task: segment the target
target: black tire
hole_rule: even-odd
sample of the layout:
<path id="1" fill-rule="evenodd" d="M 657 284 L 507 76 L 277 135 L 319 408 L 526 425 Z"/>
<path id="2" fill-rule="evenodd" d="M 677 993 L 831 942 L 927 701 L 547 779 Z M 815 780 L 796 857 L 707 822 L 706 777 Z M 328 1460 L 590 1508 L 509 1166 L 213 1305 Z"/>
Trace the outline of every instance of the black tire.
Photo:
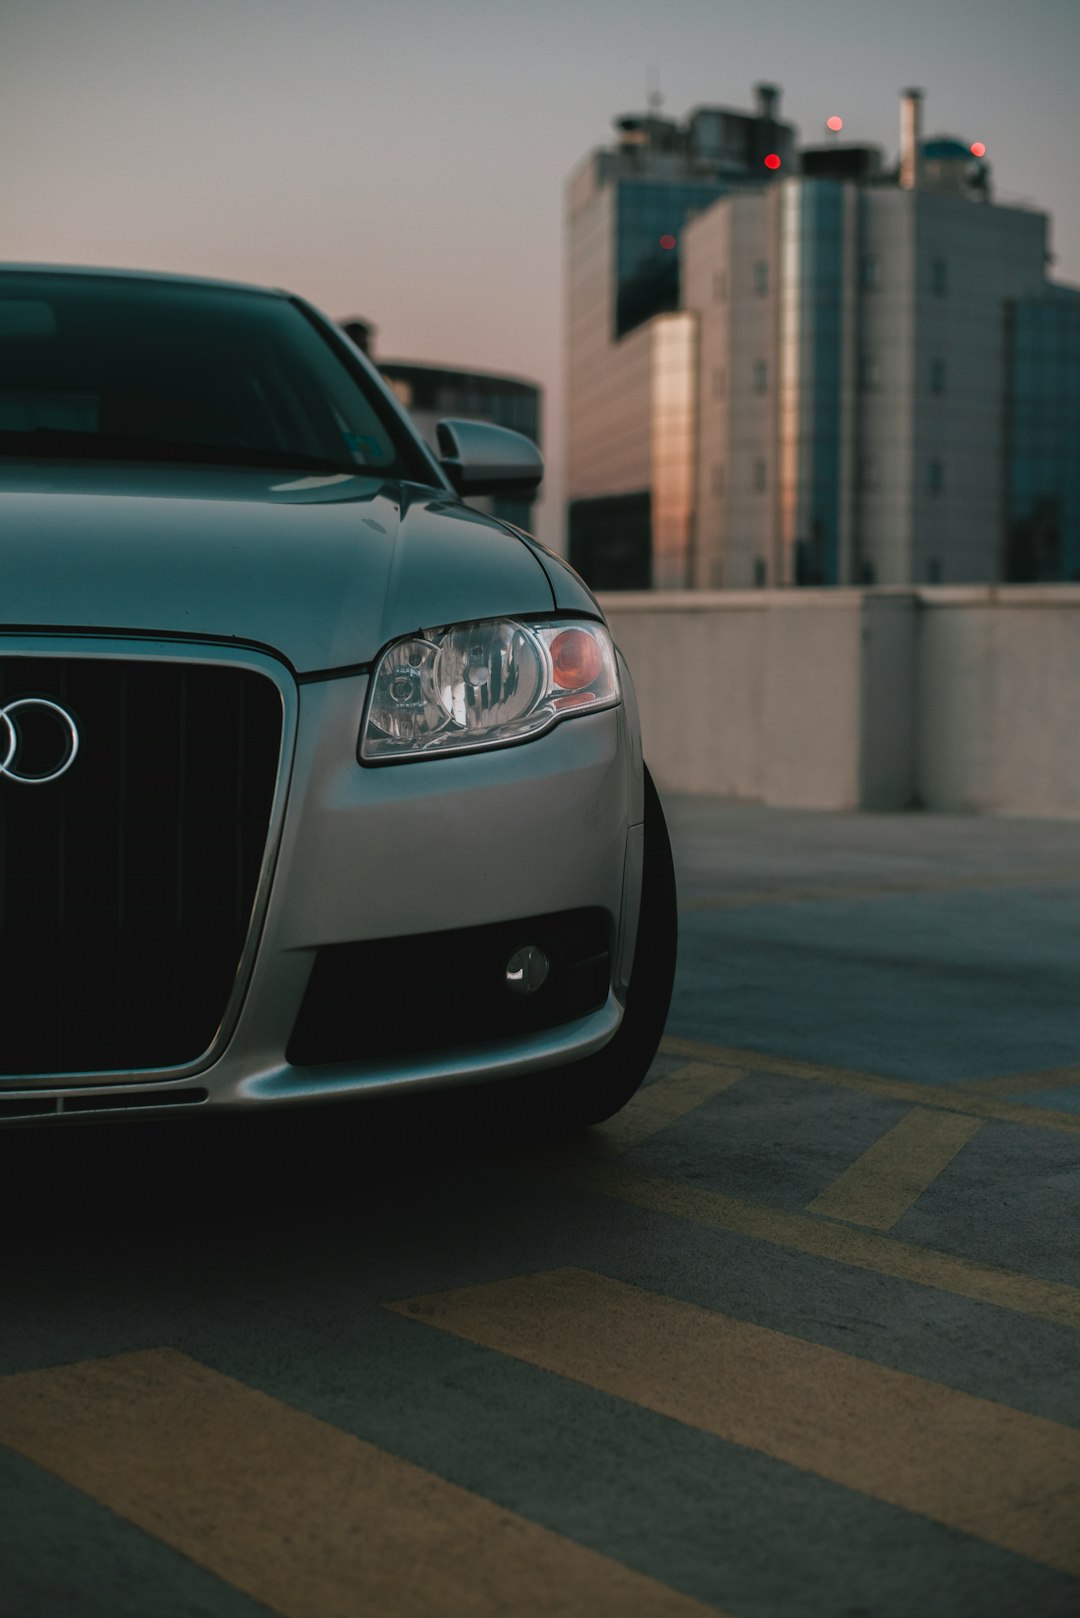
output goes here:
<path id="1" fill-rule="evenodd" d="M 624 1016 L 617 1033 L 601 1051 L 586 1060 L 547 1072 L 536 1092 L 543 1129 L 563 1133 L 605 1121 L 625 1106 L 643 1082 L 662 1037 L 671 999 L 677 955 L 677 895 L 670 843 L 662 806 L 647 768 L 645 772 L 643 879 L 636 948 Z"/>

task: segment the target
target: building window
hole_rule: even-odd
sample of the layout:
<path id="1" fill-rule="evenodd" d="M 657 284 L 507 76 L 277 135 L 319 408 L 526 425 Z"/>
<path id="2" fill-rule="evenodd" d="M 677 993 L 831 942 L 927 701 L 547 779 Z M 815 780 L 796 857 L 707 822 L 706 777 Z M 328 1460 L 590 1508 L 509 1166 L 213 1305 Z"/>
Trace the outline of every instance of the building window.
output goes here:
<path id="1" fill-rule="evenodd" d="M 768 265 L 766 261 L 757 261 L 754 266 L 754 290 L 760 297 L 768 293 Z"/>
<path id="2" fill-rule="evenodd" d="M 861 387 L 867 390 L 875 390 L 879 384 L 879 368 L 876 356 L 864 353 L 860 358 L 859 367 L 859 379 Z"/>
<path id="3" fill-rule="evenodd" d="M 862 488 L 872 488 L 876 485 L 877 463 L 877 457 L 872 452 L 865 452 L 861 457 L 859 463 L 859 480 Z"/>
<path id="4" fill-rule="evenodd" d="M 763 492 L 766 487 L 766 464 L 765 460 L 760 458 L 755 460 L 754 464 L 753 481 L 753 487 L 756 492 Z"/>
<path id="5" fill-rule="evenodd" d="M 712 473 L 712 487 L 714 495 L 721 497 L 725 494 L 726 484 L 726 470 L 724 465 L 714 465 Z"/>
<path id="6" fill-rule="evenodd" d="M 727 297 L 727 271 L 720 271 L 713 274 L 713 301 L 718 302 L 725 302 Z"/>
<path id="7" fill-rule="evenodd" d="M 930 492 L 936 494 L 941 492 L 944 488 L 944 467 L 942 461 L 934 459 L 929 462 L 928 477 L 928 487 Z"/>
<path id="8" fill-rule="evenodd" d="M 867 290 L 876 290 L 880 284 L 880 269 L 878 257 L 872 254 L 866 254 L 862 256 L 860 278 L 862 289 Z"/>
<path id="9" fill-rule="evenodd" d="M 766 360 L 760 359 L 754 362 L 753 371 L 753 388 L 756 393 L 763 394 L 767 392 L 768 386 L 768 373 Z"/>
<path id="10" fill-rule="evenodd" d="M 946 387 L 946 363 L 944 359 L 936 358 L 931 361 L 930 374 L 930 381 L 931 391 L 936 394 L 944 394 Z"/>
<path id="11" fill-rule="evenodd" d="M 931 269 L 931 287 L 934 295 L 945 295 L 948 290 L 948 273 L 947 260 L 938 257 L 933 259 Z"/>
<path id="12" fill-rule="evenodd" d="M 932 585 L 941 583 L 942 577 L 942 566 L 940 560 L 936 558 L 929 558 L 927 561 L 927 582 Z"/>
<path id="13" fill-rule="evenodd" d="M 763 588 L 767 586 L 768 580 L 768 566 L 765 558 L 757 557 L 754 562 L 754 585 L 758 588 Z"/>

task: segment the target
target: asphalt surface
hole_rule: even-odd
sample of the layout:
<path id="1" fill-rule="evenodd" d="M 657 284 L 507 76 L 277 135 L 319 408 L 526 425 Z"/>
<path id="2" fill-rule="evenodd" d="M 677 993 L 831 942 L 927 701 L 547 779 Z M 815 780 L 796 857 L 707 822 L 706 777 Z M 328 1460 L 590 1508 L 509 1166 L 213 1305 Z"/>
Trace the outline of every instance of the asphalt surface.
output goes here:
<path id="1" fill-rule="evenodd" d="M 670 800 L 682 905 L 680 970 L 667 1035 L 646 1087 L 619 1118 L 573 1143 L 526 1145 L 485 1136 L 481 1119 L 446 1101 L 208 1127 L 9 1131 L 0 1138 L 0 1208 L 4 1229 L 0 1339 L 0 1615 L 4 1618 L 353 1618 L 726 1615 L 730 1618 L 1067 1618 L 1080 1608 L 1080 823 L 941 816 L 842 816 Z"/>

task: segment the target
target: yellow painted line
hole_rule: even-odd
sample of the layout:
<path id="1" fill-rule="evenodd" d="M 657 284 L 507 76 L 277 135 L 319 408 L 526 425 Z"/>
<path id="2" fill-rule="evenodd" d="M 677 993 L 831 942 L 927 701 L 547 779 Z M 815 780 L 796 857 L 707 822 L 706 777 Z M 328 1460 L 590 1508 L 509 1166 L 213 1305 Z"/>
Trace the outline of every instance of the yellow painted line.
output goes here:
<path id="1" fill-rule="evenodd" d="M 1080 1087 L 1080 1066 L 1073 1065 L 1003 1076 L 969 1082 L 966 1087 L 980 1094 L 1010 1096 L 1008 1095 Z"/>
<path id="2" fill-rule="evenodd" d="M 875 900 L 940 893 L 992 891 L 1002 889 L 1035 888 L 1080 882 L 1080 868 L 1067 867 L 1058 870 L 1002 875 L 983 874 L 967 877 L 915 880 L 905 882 L 804 884 L 793 888 L 771 888 L 756 890 L 730 890 L 717 894 L 692 895 L 680 900 L 679 909 L 683 911 L 707 911 L 809 903 Z"/>
<path id="3" fill-rule="evenodd" d="M 582 1270 L 562 1269 L 402 1302 L 392 1307 L 415 1319 L 633 1403 L 1074 1576 L 1080 1575 L 1080 1432 L 923 1379 Z"/>
<path id="4" fill-rule="evenodd" d="M 587 1150 L 563 1149 L 556 1152 L 531 1154 L 519 1161 L 543 1178 L 578 1191 L 604 1196 L 624 1203 L 826 1259 L 1080 1330 L 1080 1288 L 1033 1277 L 908 1243 L 882 1233 L 824 1220 L 803 1212 L 793 1213 L 750 1203 L 719 1193 L 634 1172 L 620 1164 L 590 1157 Z"/>
<path id="5" fill-rule="evenodd" d="M 808 1205 L 807 1211 L 884 1231 L 890 1230 L 984 1125 L 984 1121 L 959 1114 L 916 1107 L 888 1131 Z"/>
<path id="6" fill-rule="evenodd" d="M 781 1057 L 666 1035 L 660 1046 L 662 1053 L 743 1068 L 748 1074 L 769 1073 L 872 1094 L 925 1106 L 1080 1135 L 1080 1115 L 1001 1100 L 965 1085 L 949 1086 L 925 1084 Z"/>
<path id="7" fill-rule="evenodd" d="M 624 1109 L 597 1130 L 592 1142 L 606 1153 L 618 1155 L 641 1143 L 691 1112 L 717 1094 L 729 1088 L 744 1075 L 744 1069 L 723 1066 L 710 1062 L 691 1062 L 638 1091 Z"/>
<path id="8" fill-rule="evenodd" d="M 158 1349 L 0 1378 L 0 1441 L 286 1618 L 501 1618 L 524 1611 L 548 1618 L 601 1614 L 606 1618 L 704 1618 L 709 1609 L 670 1588 L 172 1350 Z"/>

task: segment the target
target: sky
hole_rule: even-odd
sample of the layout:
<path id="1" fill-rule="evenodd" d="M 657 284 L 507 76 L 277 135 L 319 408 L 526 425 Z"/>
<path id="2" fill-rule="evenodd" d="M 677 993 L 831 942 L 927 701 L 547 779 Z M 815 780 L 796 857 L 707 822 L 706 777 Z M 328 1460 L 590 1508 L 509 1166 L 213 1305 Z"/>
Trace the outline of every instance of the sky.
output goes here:
<path id="1" fill-rule="evenodd" d="M 781 86 L 781 114 L 808 144 L 823 139 L 825 117 L 842 115 L 845 139 L 877 142 L 896 155 L 899 91 L 912 84 L 925 90 L 925 131 L 986 142 L 998 200 L 1038 205 L 1052 215 L 1053 277 L 1080 284 L 1080 180 L 1076 72 L 1080 56 L 1080 0 L 634 0 L 532 0 L 83 0 L 0 0 L 0 259 L 180 270 L 288 287 L 338 318 L 359 314 L 377 326 L 376 355 L 511 372 L 544 385 L 547 497 L 538 515 L 541 537 L 558 542 L 562 451 L 562 194 L 566 177 L 589 151 L 610 141 L 614 116 L 644 109 L 649 89 L 659 88 L 670 117 L 707 103 L 752 111 L 755 82 Z"/>

